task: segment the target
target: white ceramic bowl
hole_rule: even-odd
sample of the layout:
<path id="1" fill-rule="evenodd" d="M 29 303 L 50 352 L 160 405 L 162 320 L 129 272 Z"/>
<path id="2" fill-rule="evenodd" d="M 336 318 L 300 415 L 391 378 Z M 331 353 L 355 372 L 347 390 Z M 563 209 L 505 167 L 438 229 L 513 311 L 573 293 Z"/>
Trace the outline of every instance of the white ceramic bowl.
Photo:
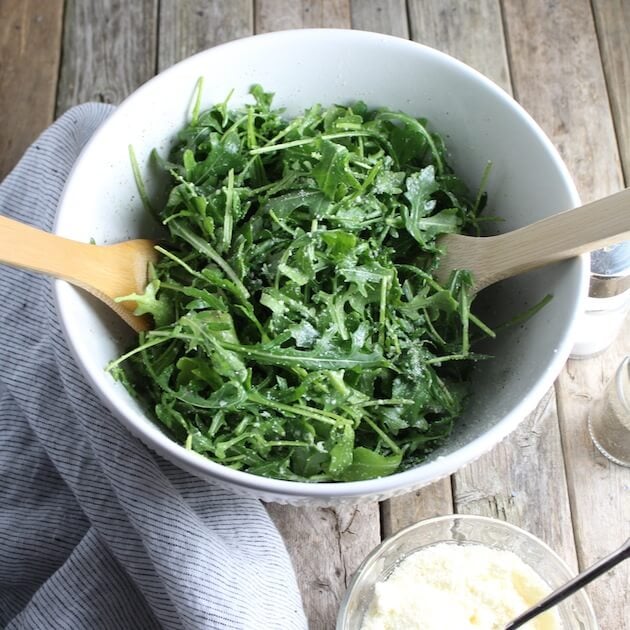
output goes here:
<path id="1" fill-rule="evenodd" d="M 274 105 L 285 108 L 288 117 L 317 102 L 328 104 L 364 100 L 370 107 L 384 106 L 429 119 L 432 128 L 443 134 L 451 151 L 451 163 L 473 190 L 477 187 L 486 161 L 494 162 L 489 188 L 489 209 L 503 218 L 500 231 L 507 231 L 577 205 L 580 201 L 567 169 L 547 137 L 524 110 L 500 88 L 474 70 L 444 54 L 409 41 L 367 32 L 323 29 L 278 32 L 239 40 L 199 53 L 155 77 L 127 98 L 90 140 L 77 161 L 61 198 L 55 229 L 58 234 L 83 241 L 109 243 L 152 234 L 151 222 L 142 209 L 128 160 L 128 144 L 133 145 L 151 191 L 158 183 L 147 165 L 150 151 L 155 147 L 164 155 L 174 135 L 187 121 L 195 82 L 204 76 L 203 107 L 222 101 L 233 88 L 232 106 L 246 101 L 249 87 L 256 82 L 276 94 Z M 347 483 L 310 484 L 268 479 L 220 466 L 174 443 L 103 368 L 130 345 L 132 336 L 119 319 L 89 296 L 60 281 L 55 288 L 59 315 L 70 347 L 89 382 L 118 419 L 153 449 L 185 470 L 263 499 L 295 503 L 331 502 L 364 498 L 383 498 L 415 489 L 449 474 L 483 454 L 513 430 L 549 389 L 569 354 L 575 320 L 586 291 L 588 260 L 580 257 L 507 282 L 483 293 L 491 320 L 500 321 L 530 306 L 549 292 L 555 297 L 545 309 L 524 325 L 507 330 L 489 349 L 497 358 L 479 365 L 474 375 L 474 395 L 451 440 L 418 468 L 376 480 Z"/>
<path id="2" fill-rule="evenodd" d="M 402 530 L 384 541 L 371 552 L 356 571 L 341 603 L 336 626 L 337 630 L 359 630 L 374 595 L 374 586 L 377 582 L 386 580 L 404 559 L 414 553 L 440 543 L 459 545 L 479 545 L 515 554 L 539 575 L 552 590 L 566 583 L 575 575 L 558 555 L 547 545 L 527 531 L 501 520 L 471 515 L 448 515 L 418 522 Z M 564 630 L 597 630 L 598 626 L 592 606 L 586 592 L 582 589 L 558 605 L 556 609 Z"/>

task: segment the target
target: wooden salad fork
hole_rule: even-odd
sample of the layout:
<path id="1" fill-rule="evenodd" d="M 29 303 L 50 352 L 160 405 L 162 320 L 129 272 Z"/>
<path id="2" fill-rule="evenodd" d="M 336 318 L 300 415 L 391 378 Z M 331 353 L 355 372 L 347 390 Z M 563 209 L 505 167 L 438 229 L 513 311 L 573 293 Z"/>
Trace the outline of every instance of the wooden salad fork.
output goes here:
<path id="1" fill-rule="evenodd" d="M 132 240 L 112 245 L 96 245 L 79 242 L 48 233 L 25 224 L 5 217 L 0 217 L 0 262 L 53 276 L 66 281 L 89 292 L 109 306 L 128 324 L 137 332 L 150 329 L 153 324 L 150 317 L 133 315 L 137 303 L 131 301 L 115 302 L 115 298 L 135 293 L 140 294 L 144 292 L 148 281 L 147 273 L 149 263 L 157 260 L 154 241 L 143 239 Z"/>
<path id="2" fill-rule="evenodd" d="M 439 238 L 438 243 L 445 251 L 436 274 L 438 281 L 446 282 L 451 271 L 455 269 L 468 269 L 472 274 L 475 293 L 496 282 L 537 268 L 626 240 L 630 240 L 630 188 L 617 193 L 587 204 L 549 217 L 513 231 L 491 237 L 474 237 L 455 234 L 448 234 Z"/>

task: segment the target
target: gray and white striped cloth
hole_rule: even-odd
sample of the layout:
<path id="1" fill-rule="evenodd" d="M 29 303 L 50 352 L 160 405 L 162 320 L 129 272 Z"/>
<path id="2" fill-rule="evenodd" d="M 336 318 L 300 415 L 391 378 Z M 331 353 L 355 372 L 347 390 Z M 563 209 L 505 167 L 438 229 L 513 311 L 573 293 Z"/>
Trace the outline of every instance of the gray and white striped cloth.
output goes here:
<path id="1" fill-rule="evenodd" d="M 66 347 L 51 299 L 50 279 L 0 265 L 0 626 L 4 628 L 88 629 L 305 628 L 306 624 L 293 570 L 282 539 L 259 501 L 242 498 L 193 477 L 157 457 L 126 431 L 101 405 L 78 371 Z M 0 213 L 50 231 L 63 184 L 82 146 L 113 109 L 109 106 L 89 103 L 70 110 L 34 143 L 14 171 L 0 184 Z"/>

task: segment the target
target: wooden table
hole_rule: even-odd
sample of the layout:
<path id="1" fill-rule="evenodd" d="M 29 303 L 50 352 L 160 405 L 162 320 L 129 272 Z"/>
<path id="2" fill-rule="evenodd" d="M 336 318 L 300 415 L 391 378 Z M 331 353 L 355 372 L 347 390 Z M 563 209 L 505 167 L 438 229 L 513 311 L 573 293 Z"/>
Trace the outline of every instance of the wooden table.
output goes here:
<path id="1" fill-rule="evenodd" d="M 4 176 L 39 132 L 71 106 L 88 100 L 116 103 L 157 72 L 195 52 L 229 40 L 261 32 L 300 27 L 348 27 L 389 33 L 433 46 L 458 57 L 487 75 L 522 103 L 555 142 L 573 174 L 584 202 L 619 190 L 630 175 L 630 0 L 238 0 L 0 0 L 0 176 Z M 268 509 L 281 531 L 292 555 L 312 629 L 332 628 L 340 597 L 359 562 L 382 538 L 421 518 L 454 512 L 490 515 L 515 523 L 541 537 L 574 568 L 586 566 L 620 544 L 630 534 L 630 470 L 610 464 L 591 444 L 585 426 L 587 412 L 624 354 L 630 353 L 630 328 L 628 324 L 613 346 L 597 358 L 568 362 L 553 388 L 518 430 L 486 456 L 447 479 L 422 490 L 389 501 L 336 508 L 307 509 L 270 505 Z M 630 630 L 630 562 L 588 588 L 602 629 Z"/>

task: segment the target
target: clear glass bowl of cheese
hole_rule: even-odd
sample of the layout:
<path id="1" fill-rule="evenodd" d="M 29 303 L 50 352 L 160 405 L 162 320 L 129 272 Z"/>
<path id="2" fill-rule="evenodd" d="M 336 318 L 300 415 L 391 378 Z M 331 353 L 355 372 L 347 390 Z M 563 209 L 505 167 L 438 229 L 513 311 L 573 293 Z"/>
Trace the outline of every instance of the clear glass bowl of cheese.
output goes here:
<path id="1" fill-rule="evenodd" d="M 372 551 L 356 572 L 342 601 L 337 621 L 337 630 L 388 630 L 396 628 L 431 630 L 501 630 L 515 616 L 575 575 L 553 550 L 533 535 L 504 521 L 483 517 L 463 515 L 449 515 L 422 521 L 404 529 L 384 541 Z M 525 630 L 598 630 L 592 605 L 582 589 L 551 610 L 526 624 Z"/>

